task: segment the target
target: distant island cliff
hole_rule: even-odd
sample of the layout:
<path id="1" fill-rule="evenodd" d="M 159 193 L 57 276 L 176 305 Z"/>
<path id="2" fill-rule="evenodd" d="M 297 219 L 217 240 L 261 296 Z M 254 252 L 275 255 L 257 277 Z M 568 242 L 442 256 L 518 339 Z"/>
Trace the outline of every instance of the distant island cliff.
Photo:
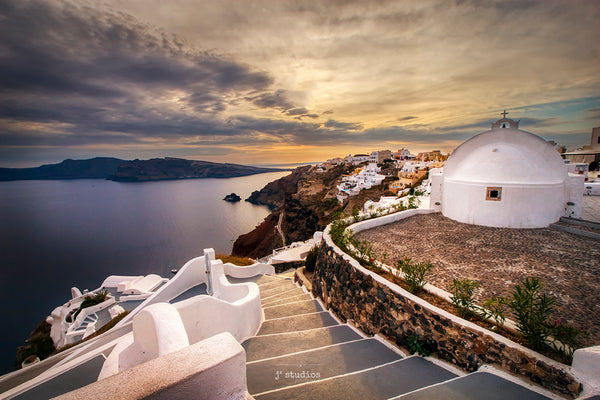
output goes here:
<path id="1" fill-rule="evenodd" d="M 0 181 L 23 180 L 70 179 L 105 179 L 116 172 L 121 164 L 128 162 L 126 160 L 104 157 L 91 158 L 93 159 L 77 160 L 67 159 L 57 164 L 53 164 L 43 165 L 39 167 L 25 168 L 0 168 Z"/>
<path id="2" fill-rule="evenodd" d="M 136 182 L 160 180 L 203 178 L 224 178 L 245 176 L 262 173 L 282 171 L 282 169 L 257 167 L 228 163 L 220 163 L 172 158 L 158 158 L 147 160 L 138 160 L 128 161 L 115 158 L 98 157 L 93 159 L 81 160 L 74 160 L 68 159 L 56 164 L 44 165 L 33 168 L 0 168 L 0 181 L 25 180 L 76 179 L 107 179 L 122 182 Z"/>

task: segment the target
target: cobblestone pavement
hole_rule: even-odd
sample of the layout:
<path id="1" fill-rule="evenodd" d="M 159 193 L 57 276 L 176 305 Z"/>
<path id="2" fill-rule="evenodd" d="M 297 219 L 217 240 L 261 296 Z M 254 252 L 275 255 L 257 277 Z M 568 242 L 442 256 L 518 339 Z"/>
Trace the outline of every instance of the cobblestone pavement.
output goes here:
<path id="1" fill-rule="evenodd" d="M 556 298 L 552 318 L 567 322 L 578 328 L 583 327 L 590 332 L 589 345 L 600 344 L 600 240 L 588 238 L 548 228 L 538 229 L 521 229 L 493 228 L 459 223 L 437 213 L 412 217 L 398 222 L 359 233 L 357 238 L 371 242 L 379 260 L 383 260 L 388 265 L 395 266 L 397 260 L 408 256 L 414 261 L 431 261 L 435 266 L 427 277 L 429 282 L 449 292 L 453 278 L 467 278 L 479 281 L 481 286 L 475 295 L 479 303 L 494 295 L 510 296 L 516 283 L 527 277 L 538 277 L 543 283 L 547 293 Z"/>

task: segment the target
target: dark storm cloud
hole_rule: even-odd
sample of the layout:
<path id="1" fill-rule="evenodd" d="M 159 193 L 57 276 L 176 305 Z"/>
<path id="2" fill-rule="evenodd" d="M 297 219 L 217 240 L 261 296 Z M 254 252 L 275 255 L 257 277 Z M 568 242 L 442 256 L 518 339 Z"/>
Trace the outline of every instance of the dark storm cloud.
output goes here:
<path id="1" fill-rule="evenodd" d="M 301 108 L 296 108 L 290 109 L 286 111 L 286 115 L 294 115 L 292 116 L 300 115 L 304 115 L 308 113 L 308 109 L 307 109 L 303 107 L 299 107 Z"/>
<path id="2" fill-rule="evenodd" d="M 358 130 L 362 129 L 362 125 L 357 123 L 352 123 L 342 122 L 331 119 L 328 119 L 324 125 L 325 127 L 330 128 L 346 130 Z"/>
<path id="3" fill-rule="evenodd" d="M 284 111 L 291 109 L 295 107 L 289 98 L 285 90 L 277 90 L 277 91 L 268 93 L 264 93 L 258 96 L 253 97 L 249 98 L 255 105 L 261 108 L 271 108 L 278 109 Z"/>
<path id="4" fill-rule="evenodd" d="M 215 115 L 227 109 L 228 101 L 245 98 L 250 93 L 268 92 L 256 98 L 266 102 L 273 93 L 269 89 L 273 79 L 267 73 L 254 71 L 250 67 L 220 56 L 187 48 L 176 39 L 155 31 L 124 14 L 90 8 L 80 3 L 41 1 L 5 1 L 0 4 L 0 89 L 0 117 L 4 122 L 11 121 L 63 124 L 63 133 L 46 133 L 42 138 L 34 132 L 3 132 L 0 141 L 3 145 L 20 143 L 24 145 L 38 139 L 49 145 L 105 144 L 125 140 L 135 143 L 133 136 L 170 137 L 217 134 L 232 135 L 236 133 L 216 122 Z M 113 137 L 105 132 L 127 133 Z M 293 108 L 288 101 L 285 108 Z"/>

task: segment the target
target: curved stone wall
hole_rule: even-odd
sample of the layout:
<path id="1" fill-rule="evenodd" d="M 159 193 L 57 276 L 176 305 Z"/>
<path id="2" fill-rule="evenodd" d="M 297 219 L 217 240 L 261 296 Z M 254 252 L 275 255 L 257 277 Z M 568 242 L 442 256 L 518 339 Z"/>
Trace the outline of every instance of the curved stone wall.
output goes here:
<path id="1" fill-rule="evenodd" d="M 312 282 L 314 294 L 322 299 L 324 304 L 342 320 L 350 322 L 367 334 L 379 334 L 401 346 L 408 347 L 408 338 L 417 334 L 424 346 L 442 359 L 470 372 L 486 364 L 511 373 L 520 375 L 548 389 L 573 397 L 581 391 L 581 384 L 570 374 L 570 367 L 552 360 L 494 333 L 436 307 L 359 265 L 357 261 L 341 251 L 331 240 L 327 227 L 319 252 Z"/>

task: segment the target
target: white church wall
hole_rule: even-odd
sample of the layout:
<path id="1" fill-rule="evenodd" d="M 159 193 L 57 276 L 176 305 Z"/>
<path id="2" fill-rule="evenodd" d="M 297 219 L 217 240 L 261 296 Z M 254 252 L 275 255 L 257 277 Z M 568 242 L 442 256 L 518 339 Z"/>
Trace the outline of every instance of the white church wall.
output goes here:
<path id="1" fill-rule="evenodd" d="M 551 223 L 556 222 L 564 213 L 565 200 L 563 183 L 540 185 L 508 184 L 477 184 L 455 181 L 445 179 L 443 189 L 443 199 L 452 199 L 452 201 L 442 201 L 442 215 L 460 222 L 493 227 L 524 228 L 537 228 L 546 227 Z M 501 188 L 501 200 L 486 200 L 487 188 L 492 186 Z"/>

